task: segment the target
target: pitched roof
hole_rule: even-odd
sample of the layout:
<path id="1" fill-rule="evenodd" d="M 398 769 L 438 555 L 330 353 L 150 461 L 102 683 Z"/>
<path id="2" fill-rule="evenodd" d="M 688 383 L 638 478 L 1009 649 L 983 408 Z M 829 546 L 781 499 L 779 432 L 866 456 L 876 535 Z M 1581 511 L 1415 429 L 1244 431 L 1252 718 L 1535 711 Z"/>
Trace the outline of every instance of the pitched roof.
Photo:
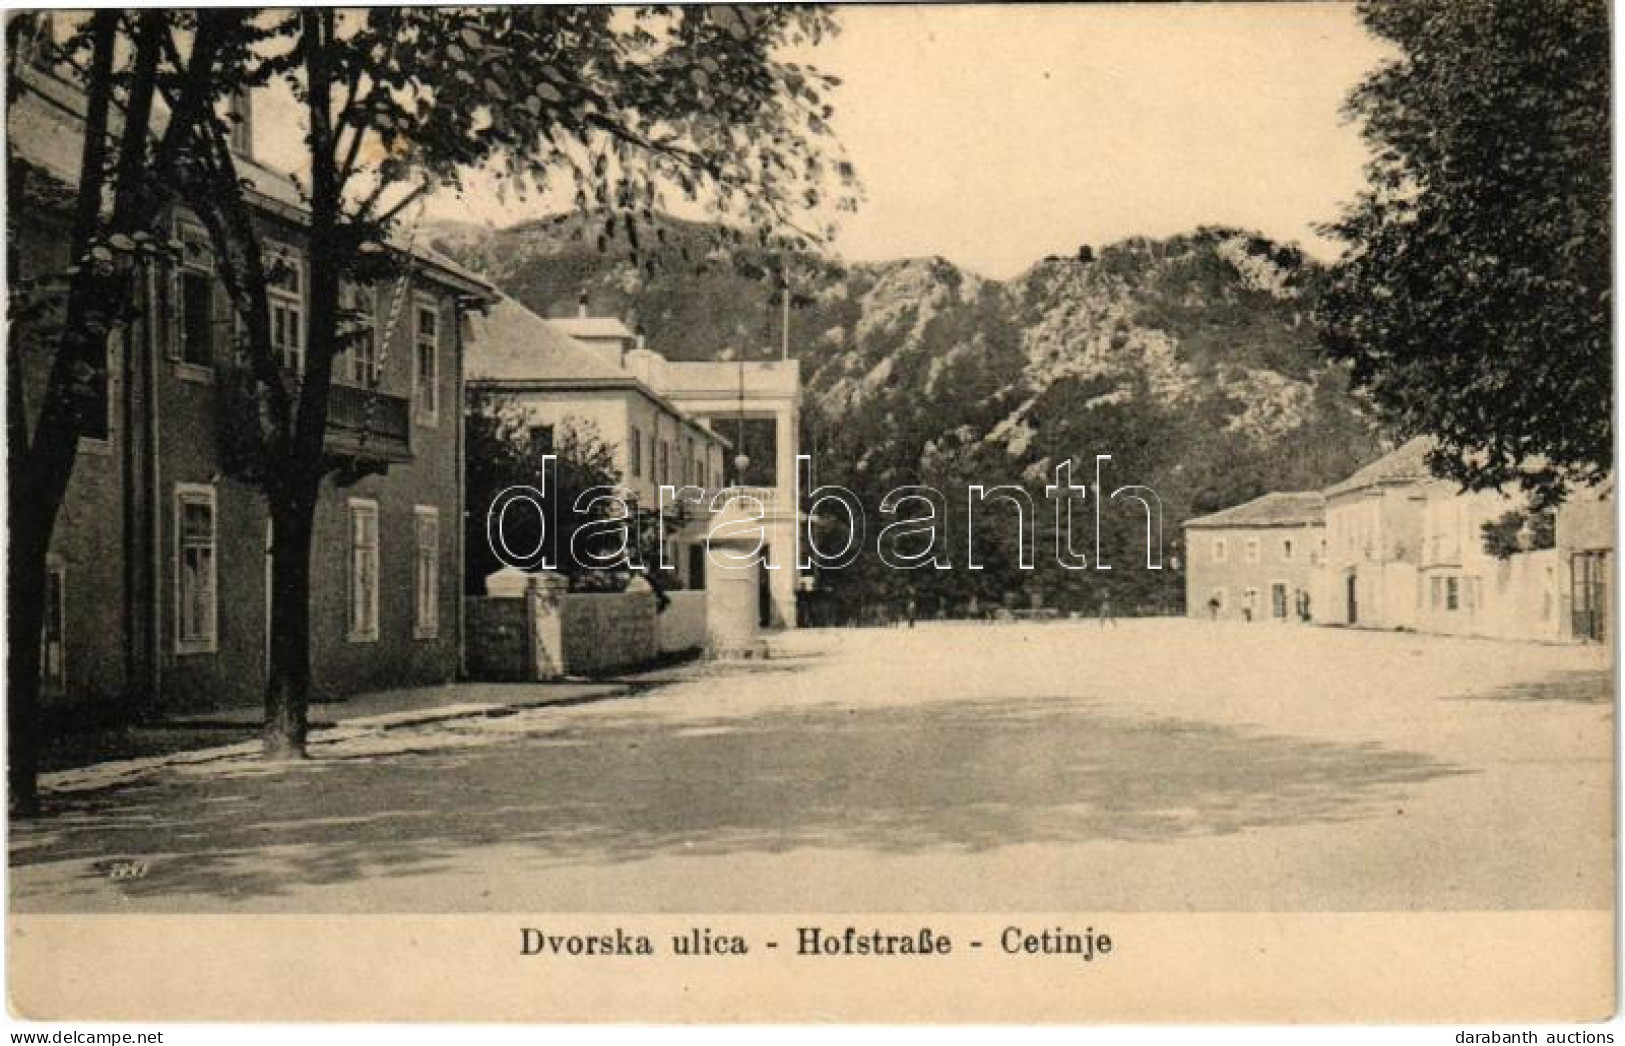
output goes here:
<path id="1" fill-rule="evenodd" d="M 609 362 L 602 354 L 562 332 L 557 321 L 543 319 L 515 300 L 502 294 L 485 314 L 470 313 L 471 336 L 466 347 L 465 365 L 467 381 L 500 389 L 562 390 L 621 389 L 637 392 L 692 428 L 726 447 L 730 445 L 722 435 L 710 431 L 632 373 Z"/>
<path id="2" fill-rule="evenodd" d="M 1324 499 L 1318 491 L 1272 492 L 1242 504 L 1200 517 L 1186 521 L 1186 527 L 1259 527 L 1321 525 L 1324 521 Z"/>
<path id="3" fill-rule="evenodd" d="M 1327 497 L 1384 484 L 1433 479 L 1425 459 L 1435 444 L 1426 437 L 1415 437 L 1393 451 L 1358 470 L 1345 479 L 1326 488 L 1323 492 Z"/>
<path id="4" fill-rule="evenodd" d="M 8 108 L 6 123 L 7 149 L 70 186 L 77 183 L 82 154 L 83 123 L 87 100 L 79 87 L 37 68 L 19 65 L 16 82 L 27 88 Z M 238 154 L 234 159 L 240 176 L 248 183 L 250 197 L 256 204 L 295 222 L 304 223 L 309 215 L 298 185 L 290 175 Z M 482 295 L 492 294 L 490 282 L 424 244 L 414 244 L 410 250 L 420 263 L 425 263 Z M 167 112 L 158 104 L 152 115 L 152 131 L 159 135 L 168 122 Z M 406 252 L 406 238 L 397 230 L 390 235 L 390 246 Z M 115 129 L 122 119 L 116 108 L 109 121 Z"/>
<path id="5" fill-rule="evenodd" d="M 634 337 L 634 333 L 618 318 L 603 316 L 572 316 L 555 318 L 548 320 L 568 335 L 575 338 L 608 338 L 612 337 L 630 339 Z"/>
<path id="6" fill-rule="evenodd" d="M 554 323 L 540 317 L 515 300 L 503 294 L 485 315 L 471 315 L 472 335 L 467 350 L 468 379 L 518 383 L 540 383 L 587 380 L 633 387 L 638 384 L 635 376 L 603 359 L 599 353 L 570 337 Z"/>

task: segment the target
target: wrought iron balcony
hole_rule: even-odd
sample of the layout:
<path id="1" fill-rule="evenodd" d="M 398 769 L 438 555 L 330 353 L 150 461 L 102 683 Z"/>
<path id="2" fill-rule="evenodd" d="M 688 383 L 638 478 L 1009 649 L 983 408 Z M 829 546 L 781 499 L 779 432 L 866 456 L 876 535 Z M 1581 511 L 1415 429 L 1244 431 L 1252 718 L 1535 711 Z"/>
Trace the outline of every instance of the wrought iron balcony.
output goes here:
<path id="1" fill-rule="evenodd" d="M 329 392 L 326 450 L 331 454 L 378 462 L 398 462 L 412 459 L 409 398 L 362 388 L 334 383 Z"/>

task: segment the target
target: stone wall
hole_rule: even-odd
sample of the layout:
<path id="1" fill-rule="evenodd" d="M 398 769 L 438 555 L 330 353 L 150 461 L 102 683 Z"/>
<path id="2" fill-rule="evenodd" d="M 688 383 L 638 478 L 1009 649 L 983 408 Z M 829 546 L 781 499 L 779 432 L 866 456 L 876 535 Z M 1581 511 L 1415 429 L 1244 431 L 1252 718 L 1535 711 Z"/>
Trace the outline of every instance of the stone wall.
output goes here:
<path id="1" fill-rule="evenodd" d="M 614 673 L 653 661 L 658 653 L 655 598 L 649 591 L 627 591 L 619 593 L 570 593 L 562 598 L 560 632 L 562 643 L 564 672 L 569 675 L 595 676 Z"/>
<path id="2" fill-rule="evenodd" d="M 702 590 L 681 590 L 667 593 L 669 604 L 655 619 L 658 649 L 661 655 L 701 649 L 706 645 L 706 592 Z"/>
<path id="3" fill-rule="evenodd" d="M 526 681 L 534 678 L 531 671 L 531 651 L 528 636 L 530 625 L 526 611 L 526 600 L 518 598 L 466 597 L 465 604 L 466 669 L 470 679 L 495 682 Z"/>

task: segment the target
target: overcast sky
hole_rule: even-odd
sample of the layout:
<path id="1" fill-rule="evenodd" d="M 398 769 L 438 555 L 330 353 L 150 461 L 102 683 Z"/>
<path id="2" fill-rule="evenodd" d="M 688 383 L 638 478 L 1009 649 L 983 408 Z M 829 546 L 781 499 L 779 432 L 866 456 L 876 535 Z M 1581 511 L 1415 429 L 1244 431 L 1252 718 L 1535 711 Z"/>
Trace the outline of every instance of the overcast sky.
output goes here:
<path id="1" fill-rule="evenodd" d="M 1043 256 L 1136 234 L 1165 235 L 1210 222 L 1250 227 L 1328 258 L 1336 248 L 1315 235 L 1312 224 L 1331 219 L 1360 186 L 1364 147 L 1338 111 L 1349 90 L 1385 54 L 1344 3 L 1105 6 L 845 7 L 839 13 L 844 32 L 811 53 L 810 60 L 843 79 L 835 127 L 863 181 L 868 199 L 860 214 L 846 217 L 835 249 L 851 261 L 938 254 L 995 279 L 1013 275 Z M 437 199 L 429 213 L 505 224 L 541 211 L 541 203 L 504 205 L 476 192 L 463 200 Z"/>

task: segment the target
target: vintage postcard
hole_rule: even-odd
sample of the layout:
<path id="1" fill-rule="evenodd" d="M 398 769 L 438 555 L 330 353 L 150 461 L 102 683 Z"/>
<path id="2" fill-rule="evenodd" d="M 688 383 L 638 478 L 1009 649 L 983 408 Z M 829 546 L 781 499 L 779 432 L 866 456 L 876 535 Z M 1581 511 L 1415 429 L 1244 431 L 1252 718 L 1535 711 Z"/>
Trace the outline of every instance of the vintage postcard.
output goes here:
<path id="1" fill-rule="evenodd" d="M 6 21 L 8 1001 L 16 1019 L 64 1021 L 1443 1022 L 1480 1025 L 1607 1020 L 1616 1009 L 1616 636 L 1611 9 L 1599 0 L 1368 0 L 1272 4 L 544 6 L 13 10 Z"/>

